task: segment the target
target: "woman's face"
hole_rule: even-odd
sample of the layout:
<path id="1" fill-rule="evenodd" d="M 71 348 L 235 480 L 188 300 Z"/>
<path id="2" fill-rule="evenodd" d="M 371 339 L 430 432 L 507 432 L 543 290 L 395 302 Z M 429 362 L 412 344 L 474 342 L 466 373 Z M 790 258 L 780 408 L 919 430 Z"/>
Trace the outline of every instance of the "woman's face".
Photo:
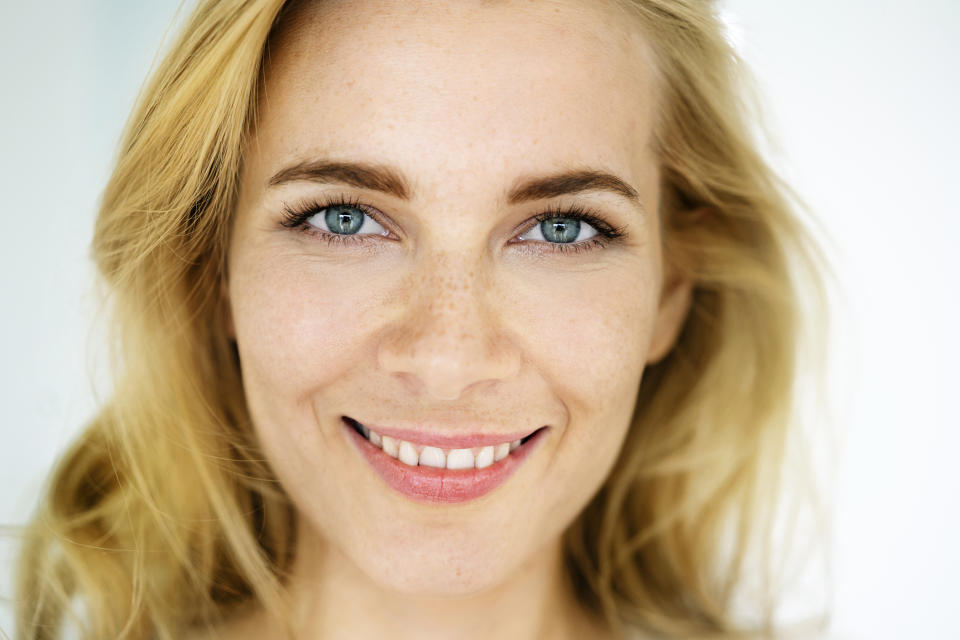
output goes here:
<path id="1" fill-rule="evenodd" d="M 301 534 L 330 545 L 379 584 L 409 593 L 454 595 L 476 592 L 501 582 L 558 537 L 603 483 L 627 433 L 644 365 L 666 353 L 683 319 L 690 286 L 664 275 L 658 217 L 658 166 L 651 147 L 655 101 L 646 41 L 612 8 L 596 2 L 353 2 L 319 2 L 288 25 L 270 55 L 257 126 L 246 151 L 240 198 L 230 242 L 227 291 L 249 409 L 266 456 L 301 515 Z M 394 438 L 382 450 L 356 432 L 357 423 Z M 502 459 L 510 441 L 536 435 Z M 594 217 L 576 221 L 565 211 L 585 211 Z"/>

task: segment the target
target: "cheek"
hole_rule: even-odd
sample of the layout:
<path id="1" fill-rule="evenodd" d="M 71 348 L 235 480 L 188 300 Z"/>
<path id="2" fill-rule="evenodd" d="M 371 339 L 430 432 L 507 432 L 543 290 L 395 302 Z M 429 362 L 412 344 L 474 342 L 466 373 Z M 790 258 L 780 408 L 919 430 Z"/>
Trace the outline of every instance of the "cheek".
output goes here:
<path id="1" fill-rule="evenodd" d="M 352 299 L 348 290 L 315 278 L 299 278 L 287 272 L 265 268 L 248 279 L 239 279 L 231 289 L 234 320 L 245 375 L 251 374 L 266 383 L 277 386 L 284 381 L 294 384 L 289 390 L 294 391 L 309 378 L 317 378 L 320 383 L 325 375 L 335 375 L 338 360 L 345 357 L 350 345 L 352 319 L 356 316 L 351 310 Z"/>
<path id="2" fill-rule="evenodd" d="M 325 269 L 309 262 L 277 256 L 245 263 L 239 262 L 230 282 L 230 299 L 248 404 L 256 425 L 283 424 L 292 437 L 304 436 L 304 443 L 315 434 L 309 427 L 314 401 L 323 389 L 336 386 L 338 380 L 367 358 L 364 325 L 371 320 L 371 307 L 376 307 L 378 297 L 372 294 L 369 280 L 358 280 L 350 269 Z M 308 433 L 300 434 L 300 429 L 306 429 Z"/>
<path id="3" fill-rule="evenodd" d="M 278 251 L 261 250 L 238 256 L 230 277 L 230 299 L 249 409 L 265 440 L 290 439 L 288 451 L 312 452 L 329 433 L 317 432 L 314 411 L 333 401 L 341 409 L 365 400 L 384 402 L 397 397 L 398 386 L 366 387 L 368 379 L 393 384 L 378 367 L 378 346 L 395 333 L 396 325 L 420 317 L 410 305 L 429 307 L 424 300 L 450 307 L 430 329 L 439 332 L 444 324 L 457 325 L 457 313 L 473 304 L 410 273 L 410 265 L 398 264 L 393 258 L 323 261 Z M 594 453 L 612 457 L 626 429 L 649 344 L 659 289 L 653 261 L 640 254 L 607 260 L 594 268 L 573 268 L 558 262 L 548 270 L 515 263 L 476 279 L 493 292 L 464 287 L 463 295 L 478 296 L 489 305 L 485 315 L 493 321 L 492 332 L 513 342 L 527 368 L 519 380 L 505 381 L 498 392 L 502 399 L 517 396 L 512 406 L 529 406 L 534 411 L 558 407 L 571 427 L 564 436 L 565 445 L 589 446 Z M 464 265 L 445 265 L 458 273 Z M 283 425 L 283 435 L 269 425 Z"/>
<path id="4" fill-rule="evenodd" d="M 390 319 L 408 316 L 401 308 L 413 301 L 418 278 L 401 278 L 399 264 L 380 270 L 361 265 L 323 265 L 283 255 L 240 262 L 231 277 L 230 295 L 232 312 L 248 393 L 268 393 L 287 402 L 308 403 L 312 395 L 358 368 L 377 365 L 377 337 L 391 334 Z M 659 290 L 655 270 L 647 260 L 624 258 L 592 271 L 506 269 L 490 281 L 498 291 L 484 297 L 497 306 L 487 310 L 498 326 L 494 330 L 515 340 L 523 358 L 571 410 L 596 411 L 597 403 L 634 395 L 652 332 Z"/>
<path id="5" fill-rule="evenodd" d="M 532 360 L 542 365 L 540 374 L 549 377 L 549 383 L 572 413 L 594 415 L 604 406 L 612 402 L 633 402 L 653 329 L 659 289 L 655 271 L 646 260 L 633 259 L 618 262 L 607 268 L 586 274 L 577 274 L 547 282 L 529 283 L 523 324 L 527 333 L 526 341 Z"/>
<path id="6" fill-rule="evenodd" d="M 564 427 L 553 444 L 552 460 L 541 497 L 544 521 L 563 524 L 571 522 L 603 483 L 613 467 L 629 428 L 652 334 L 659 293 L 659 275 L 651 261 L 636 260 L 618 264 L 616 269 L 565 279 L 566 285 L 549 288 L 535 286 L 524 299 L 527 318 L 523 323 L 530 331 L 526 342 L 531 360 L 545 379 L 553 399 L 566 411 Z"/>

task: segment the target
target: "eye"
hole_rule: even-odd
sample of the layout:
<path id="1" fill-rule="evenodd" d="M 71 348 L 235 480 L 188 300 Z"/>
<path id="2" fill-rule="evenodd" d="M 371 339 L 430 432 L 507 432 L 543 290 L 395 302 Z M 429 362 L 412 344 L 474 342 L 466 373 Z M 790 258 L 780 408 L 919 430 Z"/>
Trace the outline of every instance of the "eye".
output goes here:
<path id="1" fill-rule="evenodd" d="M 296 206 L 284 205 L 284 215 L 281 224 L 287 228 L 294 229 L 332 244 L 354 245 L 376 240 L 376 237 L 387 237 L 391 235 L 377 219 L 379 213 L 373 207 L 339 196 L 329 201 L 310 201 L 301 203 Z"/>
<path id="2" fill-rule="evenodd" d="M 390 233 L 377 220 L 381 214 L 375 209 L 358 201 L 338 196 L 331 200 L 323 202 L 307 202 L 295 207 L 285 206 L 285 213 L 282 225 L 287 228 L 296 229 L 332 244 L 355 245 L 376 240 L 376 236 L 389 237 Z M 516 241 L 535 251 L 549 253 L 576 253 L 606 246 L 625 237 L 624 230 L 613 227 L 591 211 L 578 206 L 564 209 L 558 208 L 534 216 L 535 225 L 516 237 Z"/>
<path id="3" fill-rule="evenodd" d="M 529 241 L 531 250 L 546 253 L 578 253 L 606 247 L 614 243 L 622 241 L 626 234 L 624 229 L 615 227 L 604 220 L 601 216 L 579 205 L 566 208 L 557 207 L 534 217 L 537 223 L 518 236 L 518 240 L 525 243 Z"/>
<path id="4" fill-rule="evenodd" d="M 356 205 L 344 204 L 338 204 L 324 207 L 304 220 L 305 224 L 318 230 L 339 235 L 388 235 L 386 229 Z"/>
<path id="5" fill-rule="evenodd" d="M 567 244 L 589 240 L 599 234 L 591 225 L 579 218 L 570 216 L 566 217 L 558 215 L 545 218 L 518 238 L 522 240 L 531 240 L 542 241 L 554 244 Z"/>

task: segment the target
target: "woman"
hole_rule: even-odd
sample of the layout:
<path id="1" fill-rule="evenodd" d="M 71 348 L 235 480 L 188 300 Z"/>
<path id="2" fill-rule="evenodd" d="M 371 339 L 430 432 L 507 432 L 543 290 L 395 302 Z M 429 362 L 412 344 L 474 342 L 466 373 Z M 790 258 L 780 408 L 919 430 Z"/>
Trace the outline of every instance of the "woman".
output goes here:
<path id="1" fill-rule="evenodd" d="M 805 264 L 806 238 L 746 131 L 735 60 L 709 2 L 670 0 L 513 2 L 309 2 L 202 0 L 146 88 L 133 116 L 97 222 L 94 253 L 116 308 L 118 372 L 114 397 L 61 462 L 26 544 L 20 575 L 20 632 L 24 638 L 53 637 L 73 606 L 88 638 L 250 637 L 597 638 L 649 633 L 679 638 L 745 633 L 731 613 L 732 598 L 782 457 L 795 367 L 798 277 L 787 266 Z"/>

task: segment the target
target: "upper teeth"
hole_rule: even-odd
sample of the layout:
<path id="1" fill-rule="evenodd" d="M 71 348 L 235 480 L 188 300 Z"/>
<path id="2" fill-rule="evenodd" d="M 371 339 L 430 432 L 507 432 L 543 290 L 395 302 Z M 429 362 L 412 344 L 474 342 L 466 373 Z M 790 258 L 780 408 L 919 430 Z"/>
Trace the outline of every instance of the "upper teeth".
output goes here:
<path id="1" fill-rule="evenodd" d="M 482 469 L 506 457 L 521 444 L 520 440 L 481 447 L 461 449 L 444 449 L 436 447 L 416 444 L 388 436 L 383 436 L 363 425 L 361 429 L 369 441 L 389 455 L 403 463 L 412 466 L 425 466 L 455 470 L 476 468 Z"/>

